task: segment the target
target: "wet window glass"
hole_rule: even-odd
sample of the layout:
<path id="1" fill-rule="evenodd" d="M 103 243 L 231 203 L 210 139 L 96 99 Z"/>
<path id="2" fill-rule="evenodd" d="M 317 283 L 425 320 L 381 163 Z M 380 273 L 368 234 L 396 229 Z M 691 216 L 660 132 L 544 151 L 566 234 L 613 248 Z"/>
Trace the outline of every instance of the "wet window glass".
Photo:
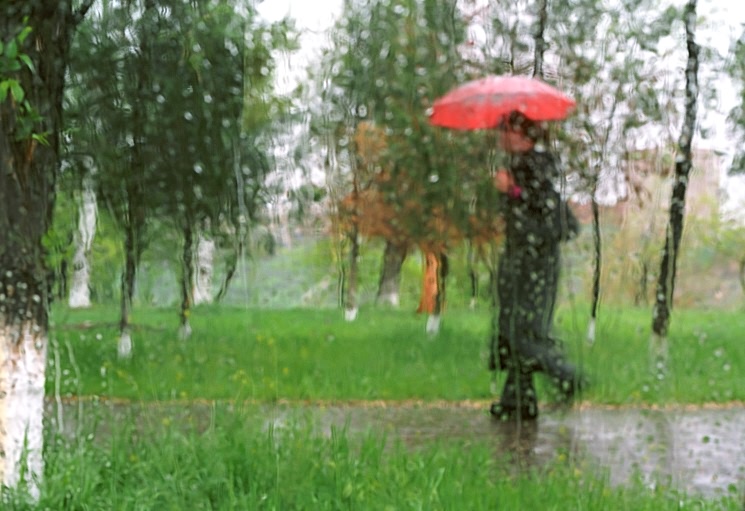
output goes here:
<path id="1" fill-rule="evenodd" d="M 740 343 L 745 286 L 745 8 L 716 1 L 478 0 L 75 0 L 33 0 L 0 4 L 0 454 L 1 498 L 15 508 L 165 508 L 546 509 L 741 509 L 745 500 L 745 353 Z"/>

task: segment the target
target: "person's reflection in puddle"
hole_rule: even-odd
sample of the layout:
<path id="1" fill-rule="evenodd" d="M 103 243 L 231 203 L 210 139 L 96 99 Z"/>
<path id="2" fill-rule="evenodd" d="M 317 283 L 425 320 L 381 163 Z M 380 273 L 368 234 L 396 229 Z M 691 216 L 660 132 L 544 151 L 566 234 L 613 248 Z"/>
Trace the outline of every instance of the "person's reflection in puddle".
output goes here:
<path id="1" fill-rule="evenodd" d="M 538 430 L 539 426 L 537 421 L 492 421 L 497 436 L 496 451 L 496 456 L 503 459 L 506 457 L 510 464 L 520 472 L 528 470 L 536 466 L 537 462 L 536 455 L 538 451 Z"/>
<path id="2" fill-rule="evenodd" d="M 491 427 L 495 434 L 495 455 L 498 459 L 505 460 L 512 470 L 519 474 L 542 468 L 555 461 L 562 459 L 571 462 L 580 458 L 578 450 L 579 446 L 573 428 L 569 427 L 564 420 L 556 420 L 552 419 L 521 421 L 491 421 Z"/>

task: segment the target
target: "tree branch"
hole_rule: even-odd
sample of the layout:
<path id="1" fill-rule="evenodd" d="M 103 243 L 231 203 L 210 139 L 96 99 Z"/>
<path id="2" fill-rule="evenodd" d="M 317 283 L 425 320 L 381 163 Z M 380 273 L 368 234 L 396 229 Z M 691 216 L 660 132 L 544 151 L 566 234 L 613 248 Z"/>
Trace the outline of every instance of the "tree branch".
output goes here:
<path id="1" fill-rule="evenodd" d="M 72 24 L 75 28 L 81 23 L 94 3 L 94 0 L 85 0 L 81 5 L 77 11 L 72 14 Z"/>

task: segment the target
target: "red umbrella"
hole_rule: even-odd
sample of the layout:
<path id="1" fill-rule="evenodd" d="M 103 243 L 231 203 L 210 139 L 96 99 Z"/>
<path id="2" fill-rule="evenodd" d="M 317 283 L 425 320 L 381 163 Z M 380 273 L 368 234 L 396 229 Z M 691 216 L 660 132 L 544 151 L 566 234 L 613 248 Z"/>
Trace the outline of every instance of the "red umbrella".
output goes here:
<path id="1" fill-rule="evenodd" d="M 498 127 L 501 121 L 513 111 L 519 112 L 531 120 L 538 121 L 560 120 L 566 118 L 575 105 L 575 101 L 553 87 L 537 79 L 521 76 L 489 76 L 484 78 L 468 82 L 456 88 L 435 101 L 430 118 L 430 124 L 450 128 L 468 130 Z"/>

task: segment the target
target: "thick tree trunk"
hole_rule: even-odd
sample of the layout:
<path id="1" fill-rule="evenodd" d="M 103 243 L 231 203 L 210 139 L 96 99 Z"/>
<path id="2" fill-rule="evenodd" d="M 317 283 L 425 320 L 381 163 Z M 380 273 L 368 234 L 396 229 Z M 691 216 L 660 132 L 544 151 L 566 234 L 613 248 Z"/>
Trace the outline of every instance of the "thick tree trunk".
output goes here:
<path id="1" fill-rule="evenodd" d="M 397 308 L 400 304 L 400 290 L 401 270 L 407 254 L 407 250 L 406 246 L 398 245 L 387 239 L 383 258 L 383 262 L 376 300 L 379 303 L 388 304 Z"/>
<path id="2" fill-rule="evenodd" d="M 46 329 L 35 320 L 0 325 L 0 409 L 0 471 L 3 485 L 14 488 L 18 486 L 23 475 L 25 484 L 33 497 L 38 498 L 38 483 L 43 473 L 42 447 L 43 443 L 43 418 L 45 373 L 48 339 Z"/>
<path id="3" fill-rule="evenodd" d="M 55 181 L 59 165 L 59 142 L 65 74 L 71 38 L 76 24 L 89 8 L 92 1 L 81 2 L 77 15 L 72 10 L 72 3 L 55 0 L 34 0 L 23 2 L 4 2 L 0 8 L 0 39 L 5 45 L 16 40 L 17 54 L 33 65 L 28 67 L 19 57 L 20 70 L 0 79 L 15 78 L 23 90 L 29 109 L 20 101 L 8 98 L 0 104 L 0 483 L 7 487 L 27 491 L 34 500 L 38 499 L 40 483 L 43 477 L 43 437 L 42 432 L 44 387 L 49 324 L 48 309 L 49 272 L 42 241 L 50 225 L 54 202 Z M 22 40 L 15 39 L 27 26 L 33 30 Z"/>
<path id="4" fill-rule="evenodd" d="M 686 70 L 686 105 L 684 122 L 679 140 L 679 152 L 675 167 L 675 177 L 671 199 L 668 224 L 655 297 L 656 301 L 653 314 L 653 333 L 661 340 L 657 355 L 665 357 L 666 345 L 664 341 L 668 331 L 673 300 L 677 258 L 684 225 L 685 203 L 688 179 L 692 164 L 692 140 L 695 132 L 698 88 L 699 48 L 695 41 L 696 0 L 689 0 L 684 11 L 688 54 Z"/>
<path id="5" fill-rule="evenodd" d="M 90 181 L 85 180 L 79 210 L 78 230 L 75 236 L 75 253 L 73 259 L 73 271 L 68 303 L 71 308 L 85 308 L 90 307 L 90 276 L 91 272 L 90 259 L 90 253 L 96 228 L 97 214 L 96 196 Z"/>
<path id="6" fill-rule="evenodd" d="M 196 269 L 193 288 L 193 302 L 195 306 L 204 303 L 208 304 L 213 302 L 212 286 L 214 273 L 215 242 L 204 234 L 200 232 L 197 239 L 196 258 Z"/>

